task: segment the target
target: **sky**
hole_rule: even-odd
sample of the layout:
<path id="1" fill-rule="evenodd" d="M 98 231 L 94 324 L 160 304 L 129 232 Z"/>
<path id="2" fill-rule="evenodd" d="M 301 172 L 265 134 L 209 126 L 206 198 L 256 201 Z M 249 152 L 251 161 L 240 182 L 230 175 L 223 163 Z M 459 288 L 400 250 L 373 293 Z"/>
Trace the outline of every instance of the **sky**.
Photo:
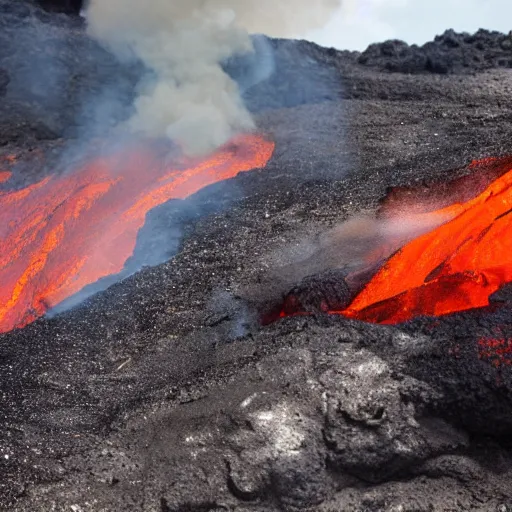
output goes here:
<path id="1" fill-rule="evenodd" d="M 324 28 L 310 33 L 304 38 L 314 41 L 323 46 L 352 50 L 364 50 L 369 44 L 389 39 L 401 39 L 411 44 L 423 44 L 450 27 L 459 32 L 474 32 L 480 28 L 496 30 L 507 33 L 512 29 L 512 0 L 343 0 L 341 7 Z"/>

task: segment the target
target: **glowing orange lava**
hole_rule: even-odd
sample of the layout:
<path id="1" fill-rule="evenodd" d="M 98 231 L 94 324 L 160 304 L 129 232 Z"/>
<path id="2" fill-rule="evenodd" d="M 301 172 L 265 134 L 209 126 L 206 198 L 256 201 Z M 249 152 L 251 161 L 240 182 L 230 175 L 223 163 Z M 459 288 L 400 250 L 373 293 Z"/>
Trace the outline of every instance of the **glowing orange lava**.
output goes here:
<path id="1" fill-rule="evenodd" d="M 265 167 L 273 152 L 275 144 L 255 135 L 246 135 L 228 144 L 208 159 L 171 165 L 167 161 L 166 154 L 142 146 L 97 159 L 66 176 L 51 176 L 20 190 L 0 192 L 0 333 L 27 325 L 50 309 L 86 286 L 105 276 L 120 272 L 135 248 L 137 233 L 144 223 L 147 211 L 173 198 L 184 198 L 213 183 L 231 178 L 243 171 Z M 5 181 L 11 176 L 0 173 L 0 181 Z"/>
<path id="2" fill-rule="evenodd" d="M 508 170 L 474 198 L 462 203 L 457 203 L 443 209 L 443 214 L 451 219 L 435 229 L 409 242 L 390 258 L 353 301 L 347 310 L 331 312 L 374 323 L 399 323 L 422 315 L 437 316 L 489 305 L 489 297 L 503 285 L 512 281 L 512 170 Z M 431 215 L 439 215 L 438 210 Z"/>
<path id="3" fill-rule="evenodd" d="M 11 176 L 11 172 L 7 171 L 0 171 L 0 184 L 4 182 L 8 181 Z"/>

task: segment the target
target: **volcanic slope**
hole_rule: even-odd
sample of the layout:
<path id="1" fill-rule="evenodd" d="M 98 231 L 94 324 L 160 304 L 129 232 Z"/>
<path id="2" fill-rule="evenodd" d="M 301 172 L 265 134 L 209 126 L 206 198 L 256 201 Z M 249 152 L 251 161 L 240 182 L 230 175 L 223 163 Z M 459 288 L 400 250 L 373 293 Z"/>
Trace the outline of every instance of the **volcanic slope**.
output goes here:
<path id="1" fill-rule="evenodd" d="M 469 160 L 512 152 L 512 72 L 501 68 L 482 72 L 408 75 L 379 71 L 358 62 L 359 56 L 294 41 L 271 41 L 277 64 L 273 75 L 244 93 L 262 131 L 275 138 L 275 154 L 265 169 L 245 173 L 228 182 L 216 184 L 186 200 L 171 202 L 150 213 L 133 257 L 144 259 L 156 229 L 162 236 L 179 226 L 182 237 L 177 255 L 164 264 L 145 269 L 67 312 L 0 336 L 0 382 L 2 401 L 0 440 L 2 474 L 0 508 L 18 511 L 49 510 L 219 511 L 342 510 L 510 510 L 512 387 L 509 364 L 497 364 L 490 339 L 496 337 L 505 354 L 512 335 L 510 295 L 504 289 L 501 310 L 471 312 L 432 322 L 419 320 L 398 327 L 373 325 L 337 318 L 290 318 L 262 328 L 243 291 L 251 287 L 262 297 L 257 284 L 294 257 L 289 247 L 308 253 L 307 241 L 361 211 L 375 210 L 387 187 L 448 180 L 464 173 Z M 7 84 L 0 105 L 4 154 L 64 147 L 80 130 L 82 118 L 45 103 Z M 75 55 L 69 67 L 80 91 L 104 82 L 102 64 L 80 79 L 80 52 L 102 52 L 84 37 L 79 21 L 39 11 L 30 3 L 21 15 L 1 1 L 0 20 L 16 38 L 15 19 L 22 23 L 48 23 L 55 27 L 54 37 L 85 44 L 58 47 L 62 60 Z M 0 67 L 13 80 L 12 56 L 2 56 Z M 22 167 L 13 166 L 14 180 L 31 179 Z M 64 98 L 79 112 L 79 101 L 70 88 Z M 128 95 L 132 70 L 126 70 Z M 53 121 L 55 130 L 40 129 Z"/>

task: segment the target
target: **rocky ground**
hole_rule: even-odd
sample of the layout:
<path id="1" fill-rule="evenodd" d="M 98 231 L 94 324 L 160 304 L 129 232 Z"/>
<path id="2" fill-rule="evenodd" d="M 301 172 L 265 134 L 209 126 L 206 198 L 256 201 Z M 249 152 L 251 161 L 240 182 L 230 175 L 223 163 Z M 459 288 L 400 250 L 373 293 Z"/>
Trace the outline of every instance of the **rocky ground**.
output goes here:
<path id="1" fill-rule="evenodd" d="M 317 246 L 319 236 L 361 211 L 374 211 L 388 187 L 446 180 L 464 173 L 469 160 L 512 152 L 512 70 L 496 69 L 495 60 L 461 62 L 460 46 L 445 43 L 446 35 L 431 45 L 442 45 L 448 69 L 421 65 L 420 70 L 389 66 L 392 43 L 375 46 L 360 55 L 323 49 L 305 42 L 271 41 L 276 58 L 272 73 L 256 85 L 246 76 L 245 98 L 256 115 L 260 129 L 276 139 L 276 153 L 267 167 L 205 189 L 186 201 L 173 201 L 150 214 L 136 251 L 143 255 L 151 250 L 152 233 L 181 233 L 179 250 L 167 263 L 143 270 L 70 311 L 0 336 L 1 452 L 0 508 L 7 510 L 139 511 L 183 512 L 308 510 L 315 511 L 512 511 L 511 473 L 512 389 L 510 366 L 497 364 L 479 347 L 478 339 L 497 334 L 510 340 L 512 319 L 506 290 L 501 309 L 455 315 L 435 323 L 423 319 L 399 326 L 377 326 L 331 317 L 290 318 L 261 328 L 253 299 L 276 295 L 261 286 L 284 265 L 305 259 Z M 45 149 L 48 162 L 90 129 L 96 98 L 109 98 L 112 119 L 126 115 L 138 70 L 124 68 L 84 36 L 81 20 L 40 10 L 34 3 L 0 1 L 0 143 L 5 154 Z M 19 167 L 17 179 L 28 180 L 36 170 Z M 500 58 L 512 59 L 512 51 L 500 42 Z M 496 54 L 494 42 L 474 51 Z M 45 77 L 46 61 L 58 69 Z M 449 35 L 460 42 L 470 36 Z"/>

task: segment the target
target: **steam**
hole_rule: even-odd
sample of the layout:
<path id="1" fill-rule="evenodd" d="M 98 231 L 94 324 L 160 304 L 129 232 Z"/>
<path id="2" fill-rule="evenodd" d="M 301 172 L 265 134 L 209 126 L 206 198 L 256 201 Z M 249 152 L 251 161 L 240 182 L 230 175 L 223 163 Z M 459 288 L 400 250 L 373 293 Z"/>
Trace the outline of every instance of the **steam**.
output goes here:
<path id="1" fill-rule="evenodd" d="M 297 234 L 298 238 L 293 242 L 276 249 L 273 253 L 265 255 L 259 264 L 264 269 L 264 274 L 258 276 L 257 283 L 242 284 L 238 293 L 251 303 L 277 303 L 294 287 L 308 277 L 321 275 L 333 271 L 343 271 L 346 275 L 347 284 L 354 290 L 358 291 L 393 253 L 410 241 L 440 225 L 449 218 L 441 216 L 414 216 L 410 212 L 402 211 L 398 215 L 380 219 L 368 213 L 355 216 L 326 231 L 307 236 Z"/>
<path id="2" fill-rule="evenodd" d="M 177 0 L 91 0 L 86 12 L 89 34 L 123 58 L 133 57 L 143 62 L 148 71 L 134 104 L 134 115 L 120 128 L 151 137 L 167 137 L 180 145 L 187 154 L 199 155 L 208 153 L 226 142 L 236 134 L 254 129 L 254 121 L 243 103 L 237 84 L 223 69 L 222 63 L 234 56 L 252 53 L 253 47 L 249 33 L 262 33 L 278 37 L 297 37 L 325 24 L 342 0 L 322 0 L 313 4 L 308 0 Z"/>

